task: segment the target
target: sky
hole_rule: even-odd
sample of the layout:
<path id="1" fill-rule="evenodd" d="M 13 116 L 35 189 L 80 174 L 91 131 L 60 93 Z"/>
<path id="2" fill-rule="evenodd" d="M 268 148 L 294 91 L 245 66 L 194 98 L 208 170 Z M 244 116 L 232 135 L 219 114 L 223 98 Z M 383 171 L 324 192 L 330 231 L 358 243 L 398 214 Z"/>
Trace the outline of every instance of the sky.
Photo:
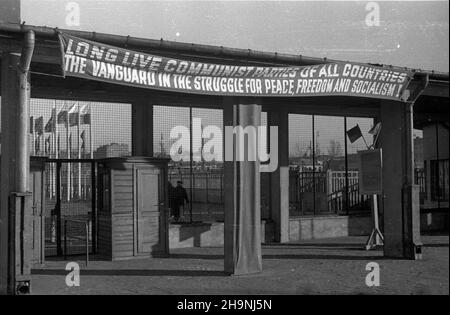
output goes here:
<path id="1" fill-rule="evenodd" d="M 21 0 L 21 20 L 27 24 L 109 33 L 114 34 L 201 44 L 206 44 L 319 57 L 394 65 L 448 72 L 449 48 L 448 42 L 449 30 L 449 1 L 232 1 L 213 1 L 85 0 L 68 1 L 64 0 Z M 117 128 L 124 119 L 129 120 L 130 107 L 95 104 L 93 108 L 94 131 L 95 135 L 94 146 L 112 142 L 130 142 L 131 135 L 129 122 Z M 290 151 L 295 152 L 308 146 L 311 139 L 308 117 L 291 118 L 292 122 L 296 122 L 290 142 Z M 325 146 L 333 137 L 343 142 L 341 131 L 336 137 L 336 130 L 342 129 L 341 118 L 336 118 L 333 122 L 319 118 L 316 123 L 321 146 Z M 155 125 L 167 136 L 169 127 L 179 120 L 176 108 L 169 111 L 159 108 L 155 114 Z M 49 119 L 51 106 L 36 105 L 30 110 L 34 116 L 44 115 L 44 119 Z M 194 116 L 203 118 L 206 124 L 217 124 L 218 118 L 208 120 L 212 112 L 194 112 Z M 352 120 L 350 124 L 359 123 L 364 133 L 371 127 L 371 119 Z M 364 147 L 364 143 L 359 141 L 351 151 Z M 155 147 L 162 135 L 155 134 Z M 377 18 L 376 23 L 368 21 L 368 16 Z"/>
<path id="2" fill-rule="evenodd" d="M 157 39 L 163 38 L 167 40 L 287 53 L 346 60 L 388 64 L 448 72 L 449 47 L 448 43 L 449 29 L 449 1 L 371 1 L 312 1 L 168 1 L 136 0 L 132 1 L 120 0 L 78 0 L 74 1 L 58 0 L 22 0 L 21 12 L 22 20 L 28 24 L 92 31 Z M 379 23 L 367 23 L 367 17 L 377 13 Z"/>

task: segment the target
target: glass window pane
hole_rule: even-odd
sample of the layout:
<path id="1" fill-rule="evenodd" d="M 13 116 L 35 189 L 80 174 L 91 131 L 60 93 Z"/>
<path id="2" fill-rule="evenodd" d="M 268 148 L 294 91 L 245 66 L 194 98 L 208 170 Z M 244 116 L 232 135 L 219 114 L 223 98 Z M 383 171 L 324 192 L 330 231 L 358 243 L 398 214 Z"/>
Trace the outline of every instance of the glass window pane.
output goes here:
<path id="1" fill-rule="evenodd" d="M 32 98 L 30 102 L 30 123 L 32 122 L 29 135 L 30 155 L 47 156 L 53 158 L 100 158 L 120 156 L 126 156 L 131 154 L 131 104 L 61 100 L 37 99 Z"/>
<path id="2" fill-rule="evenodd" d="M 202 131 L 201 134 L 193 133 L 193 139 L 194 143 L 198 143 L 199 147 L 194 149 L 193 153 L 200 161 L 193 162 L 193 195 L 192 200 L 193 214 L 195 221 L 221 221 L 224 219 L 223 214 L 223 163 L 220 161 L 223 160 L 223 152 L 215 158 L 205 156 L 205 151 L 212 142 L 214 137 L 223 137 L 223 111 L 219 109 L 214 109 L 192 108 L 193 126 L 198 125 Z M 207 132 L 214 132 L 209 137 L 203 138 L 202 134 Z M 218 154 L 214 152 L 215 148 L 211 148 L 210 153 Z M 213 131 L 217 128 L 220 134 Z"/>
<path id="3" fill-rule="evenodd" d="M 339 213 L 345 210 L 346 183 L 344 129 L 344 117 L 322 116 L 314 116 L 314 121 L 315 137 L 314 141 L 315 145 L 315 206 L 316 214 Z"/>
<path id="4" fill-rule="evenodd" d="M 288 122 L 289 124 L 289 159 L 290 161 L 289 184 L 290 216 L 306 215 L 314 213 L 314 205 L 313 198 L 314 192 L 313 167 L 312 136 L 313 132 L 312 125 L 312 115 L 289 114 Z"/>
<path id="5" fill-rule="evenodd" d="M 349 182 L 348 191 L 348 213 L 364 211 L 370 211 L 371 207 L 370 196 L 359 194 L 359 187 L 358 179 L 359 173 L 359 165 L 357 152 L 361 150 L 367 150 L 367 148 L 373 144 L 374 136 L 369 133 L 374 124 L 374 118 L 352 118 L 347 118 L 347 131 L 356 126 L 359 126 L 362 136 L 353 143 L 352 144 L 348 136 L 347 139 L 347 150 L 348 172 L 348 184 Z"/>
<path id="6" fill-rule="evenodd" d="M 154 156 L 168 158 L 170 157 L 171 148 L 179 138 L 171 139 L 170 134 L 172 129 L 176 127 L 183 129 L 189 133 L 185 145 L 180 147 L 176 152 L 180 154 L 180 161 L 170 161 L 168 178 L 169 182 L 169 203 L 171 218 L 172 221 L 190 221 L 190 214 L 191 208 L 190 204 L 179 205 L 172 199 L 174 196 L 170 193 L 172 188 L 176 187 L 178 181 L 181 181 L 183 186 L 186 190 L 189 200 L 192 200 L 193 191 L 190 189 L 194 186 L 191 180 L 190 159 L 190 111 L 188 107 L 165 106 L 155 105 L 153 108 L 153 134 Z"/>

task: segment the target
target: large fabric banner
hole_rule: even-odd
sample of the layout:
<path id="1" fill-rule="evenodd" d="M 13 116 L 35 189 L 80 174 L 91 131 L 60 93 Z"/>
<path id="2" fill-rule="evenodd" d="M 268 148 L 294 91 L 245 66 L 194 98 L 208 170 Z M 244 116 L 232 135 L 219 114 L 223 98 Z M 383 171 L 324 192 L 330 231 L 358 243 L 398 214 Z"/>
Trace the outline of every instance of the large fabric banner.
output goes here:
<path id="1" fill-rule="evenodd" d="M 402 94 L 412 78 L 413 73 L 408 71 L 399 71 L 388 68 L 349 62 L 330 63 L 307 66 L 270 67 L 250 65 L 244 66 L 225 64 L 215 64 L 175 59 L 133 51 L 75 37 L 59 32 L 59 37 L 63 51 L 63 69 L 65 75 L 137 87 L 208 95 L 272 97 L 329 96 L 353 96 L 401 100 Z"/>

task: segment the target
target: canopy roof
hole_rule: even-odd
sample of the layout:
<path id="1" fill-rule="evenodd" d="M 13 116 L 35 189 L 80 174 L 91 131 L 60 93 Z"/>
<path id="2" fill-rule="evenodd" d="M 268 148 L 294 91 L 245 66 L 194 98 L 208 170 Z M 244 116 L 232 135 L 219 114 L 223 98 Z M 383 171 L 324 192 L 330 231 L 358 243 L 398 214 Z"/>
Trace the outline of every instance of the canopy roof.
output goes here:
<path id="1" fill-rule="evenodd" d="M 199 58 L 205 58 L 216 62 L 232 60 L 239 63 L 255 63 L 263 65 L 310 65 L 334 62 L 341 62 L 344 60 L 338 60 L 325 58 L 321 58 L 273 52 L 267 52 L 245 49 L 232 48 L 220 46 L 204 45 L 152 39 L 101 33 L 61 29 L 64 32 L 70 35 L 111 45 L 150 53 L 181 56 L 195 60 Z M 45 52 L 52 48 L 58 48 L 57 34 L 56 29 L 44 26 L 37 26 L 0 23 L 0 46 L 4 45 L 5 40 L 11 41 L 8 46 L 20 44 L 21 38 L 21 34 L 29 30 L 33 30 L 36 34 L 37 40 L 36 61 L 40 60 L 44 61 L 53 55 L 48 55 L 44 58 Z M 368 63 L 370 65 L 388 67 L 394 70 L 412 70 L 418 75 L 429 75 L 430 80 L 436 80 L 449 81 L 449 73 L 430 70 L 413 69 L 405 67 Z"/>
<path id="2" fill-rule="evenodd" d="M 344 61 L 298 55 L 258 51 L 247 49 L 242 49 L 168 41 L 162 39 L 158 40 L 93 32 L 70 30 L 59 30 L 65 33 L 81 38 L 131 50 L 194 61 L 209 62 L 219 64 L 252 65 L 265 66 L 300 66 L 339 62 Z M 61 51 L 57 36 L 57 30 L 51 27 L 0 23 L 0 51 L 21 52 L 23 33 L 33 29 L 36 35 L 36 43 L 33 57 L 32 70 L 35 74 L 40 72 L 60 74 Z M 415 78 L 428 77 L 430 83 L 416 102 L 415 112 L 422 117 L 416 117 L 422 122 L 428 122 L 435 119 L 448 121 L 449 73 L 430 70 L 413 69 L 397 66 L 374 64 L 366 64 L 368 65 L 385 67 L 392 70 L 413 71 Z M 67 83 L 61 83 L 59 78 L 47 77 L 46 82 L 38 88 L 44 88 L 46 84 L 53 84 L 58 87 L 76 84 L 88 91 L 92 89 L 97 91 L 110 93 L 114 90 L 108 87 L 108 83 L 84 85 L 81 79 L 73 78 L 66 79 Z M 332 102 L 338 106 L 345 106 L 354 108 L 355 104 L 335 96 Z M 137 95 L 141 92 L 136 89 L 124 88 L 123 92 L 134 91 Z M 371 102 L 367 101 L 363 105 L 375 107 Z M 165 93 L 160 93 L 161 97 L 166 97 Z M 372 115 L 373 109 L 366 114 Z M 314 107 L 318 102 L 312 101 Z"/>

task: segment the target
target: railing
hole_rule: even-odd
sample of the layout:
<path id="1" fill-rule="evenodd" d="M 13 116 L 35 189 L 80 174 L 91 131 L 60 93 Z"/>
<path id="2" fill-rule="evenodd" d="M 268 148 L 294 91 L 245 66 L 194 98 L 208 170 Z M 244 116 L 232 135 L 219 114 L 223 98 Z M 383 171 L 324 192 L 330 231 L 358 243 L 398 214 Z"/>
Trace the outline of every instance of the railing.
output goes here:
<path id="1" fill-rule="evenodd" d="M 359 194 L 358 171 L 319 171 L 315 172 L 309 171 L 302 171 L 291 169 L 289 175 L 289 187 L 290 211 L 291 215 L 328 214 L 346 214 L 357 211 L 366 211 L 370 210 L 370 206 L 369 202 L 370 196 Z"/>
<path id="2" fill-rule="evenodd" d="M 424 200 L 425 200 L 427 195 L 426 186 L 426 174 L 424 169 L 419 168 L 415 168 L 414 172 L 415 178 L 415 184 L 420 186 L 420 203 L 423 204 Z"/>
<path id="3" fill-rule="evenodd" d="M 192 189 L 193 187 L 192 201 L 195 203 L 218 204 L 223 204 L 224 201 L 223 196 L 223 174 L 222 170 L 211 170 L 209 171 L 196 171 L 192 173 Z M 173 184 L 179 180 L 183 181 L 183 185 L 189 193 L 191 186 L 191 174 L 187 171 L 182 171 L 172 170 L 169 174 L 169 181 Z"/>
<path id="4" fill-rule="evenodd" d="M 338 214 L 341 213 L 349 214 L 350 212 L 361 211 L 370 209 L 369 201 L 371 196 L 367 195 L 360 194 L 359 189 L 359 183 L 354 184 L 349 186 L 346 195 L 345 187 L 328 195 L 328 206 L 330 211 Z"/>
<path id="5" fill-rule="evenodd" d="M 189 169 L 183 169 L 173 168 L 169 170 L 169 181 L 175 186 L 177 181 L 181 180 L 190 200 L 190 205 L 187 205 L 181 209 L 182 220 L 188 216 L 190 211 L 189 208 L 192 204 L 192 212 L 193 220 L 198 221 L 220 221 L 224 220 L 224 183 L 223 172 L 221 169 L 201 170 L 194 170 L 191 174 Z"/>
<path id="6" fill-rule="evenodd" d="M 329 213 L 346 214 L 350 212 L 370 210 L 369 200 L 370 196 L 360 194 L 358 183 L 358 171 L 332 171 L 318 172 L 291 170 L 289 174 L 290 186 L 289 196 L 291 212 L 300 212 L 301 215 L 308 214 L 325 214 Z M 223 188 L 223 174 L 222 170 L 196 170 L 191 174 L 189 170 L 179 169 L 172 169 L 169 173 L 169 180 L 173 185 L 179 180 L 183 181 L 183 185 L 192 199 L 194 214 L 201 219 L 206 217 L 220 219 L 223 215 L 223 205 L 224 201 Z M 192 197 L 190 193 L 191 183 L 191 175 L 192 177 Z M 346 193 L 346 185 L 348 182 L 348 188 Z"/>

